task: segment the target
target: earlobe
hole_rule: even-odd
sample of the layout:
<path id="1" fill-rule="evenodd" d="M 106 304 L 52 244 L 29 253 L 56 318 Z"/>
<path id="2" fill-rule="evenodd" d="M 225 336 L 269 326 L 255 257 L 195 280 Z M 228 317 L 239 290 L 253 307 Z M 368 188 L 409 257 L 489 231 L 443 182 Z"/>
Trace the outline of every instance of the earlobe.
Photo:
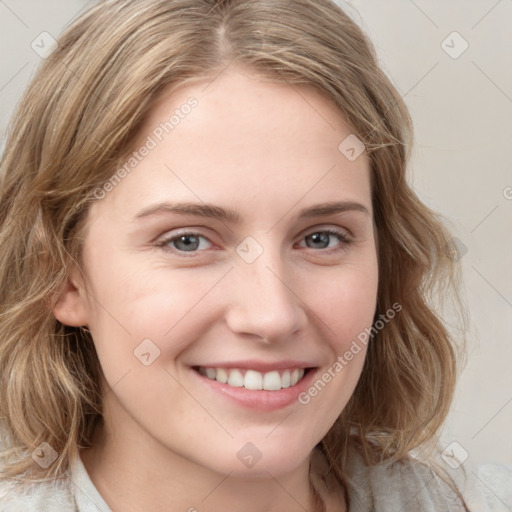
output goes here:
<path id="1" fill-rule="evenodd" d="M 75 280 L 68 278 L 65 283 L 62 289 L 58 299 L 52 311 L 56 319 L 65 325 L 77 327 L 87 325 L 89 320 L 87 311 L 86 302 L 83 289 L 78 286 Z"/>

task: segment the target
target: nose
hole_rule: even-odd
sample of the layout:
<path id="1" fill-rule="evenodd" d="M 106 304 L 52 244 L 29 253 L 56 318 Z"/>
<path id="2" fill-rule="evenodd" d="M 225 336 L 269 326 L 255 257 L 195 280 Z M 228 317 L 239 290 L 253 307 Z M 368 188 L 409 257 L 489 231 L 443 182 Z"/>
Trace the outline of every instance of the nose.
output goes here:
<path id="1" fill-rule="evenodd" d="M 272 256 L 268 249 L 255 261 L 249 264 L 243 261 L 238 261 L 230 276 L 232 286 L 230 296 L 229 307 L 226 314 L 226 321 L 232 332 L 240 335 L 257 337 L 268 343 L 283 341 L 302 329 L 307 321 L 304 301 L 294 288 L 290 272 L 286 270 L 279 255 Z"/>

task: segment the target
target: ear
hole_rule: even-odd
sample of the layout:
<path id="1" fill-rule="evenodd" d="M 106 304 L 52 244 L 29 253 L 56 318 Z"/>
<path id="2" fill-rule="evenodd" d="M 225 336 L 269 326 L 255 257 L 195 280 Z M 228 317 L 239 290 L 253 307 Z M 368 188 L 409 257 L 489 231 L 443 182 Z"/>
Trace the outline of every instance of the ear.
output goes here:
<path id="1" fill-rule="evenodd" d="M 62 289 L 57 302 L 53 309 L 53 313 L 57 320 L 65 325 L 78 327 L 88 325 L 89 319 L 86 296 L 84 288 L 82 284 L 71 276 L 66 281 Z"/>

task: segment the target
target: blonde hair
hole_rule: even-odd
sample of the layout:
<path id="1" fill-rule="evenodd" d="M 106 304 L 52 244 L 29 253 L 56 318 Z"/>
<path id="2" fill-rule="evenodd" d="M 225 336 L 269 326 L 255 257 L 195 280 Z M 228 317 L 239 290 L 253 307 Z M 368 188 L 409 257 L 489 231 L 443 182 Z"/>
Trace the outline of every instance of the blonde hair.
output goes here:
<path id="1" fill-rule="evenodd" d="M 434 298 L 450 293 L 457 298 L 458 268 L 450 235 L 439 216 L 420 201 L 405 179 L 413 136 L 412 124 L 403 100 L 380 68 L 372 44 L 344 11 L 331 0 L 109 0 L 100 2 L 75 21 L 59 38 L 57 48 L 45 61 L 26 92 L 15 115 L 1 163 L 0 190 L 0 422 L 10 441 L 2 450 L 3 466 L 0 477 L 19 477 L 23 472 L 58 478 L 81 447 L 90 446 L 93 429 L 102 418 L 101 381 L 102 371 L 89 333 L 60 324 L 51 313 L 71 268 L 80 262 L 84 220 L 96 190 L 107 181 L 128 152 L 146 114 L 164 90 L 207 76 L 213 77 L 233 62 L 283 82 L 312 85 L 338 108 L 364 146 L 370 159 L 374 217 L 379 239 L 379 285 L 376 317 L 399 303 L 402 311 L 371 339 L 360 381 L 346 408 L 320 444 L 335 475 L 341 480 L 349 440 L 361 445 L 367 464 L 406 458 L 410 451 L 434 440 L 448 412 L 454 391 L 458 358 L 453 337 L 435 309 Z M 44 441 L 59 453 L 56 462 L 44 470 L 36 465 L 29 454 Z"/>

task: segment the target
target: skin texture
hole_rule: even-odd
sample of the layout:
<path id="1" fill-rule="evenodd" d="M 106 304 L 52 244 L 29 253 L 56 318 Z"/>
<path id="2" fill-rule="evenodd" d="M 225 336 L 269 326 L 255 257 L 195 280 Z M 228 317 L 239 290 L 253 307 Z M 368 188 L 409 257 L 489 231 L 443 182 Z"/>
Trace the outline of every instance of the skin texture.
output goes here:
<path id="1" fill-rule="evenodd" d="M 308 467 L 313 448 L 329 430 L 353 392 L 364 364 L 364 347 L 307 406 L 297 402 L 276 411 L 257 411 L 237 405 L 206 386 L 190 366 L 225 361 L 254 359 L 267 362 L 289 359 L 312 362 L 321 376 L 343 354 L 361 331 L 371 326 L 375 311 L 378 279 L 377 251 L 372 212 L 369 161 L 365 154 L 350 162 L 337 148 L 351 132 L 339 111 L 310 86 L 271 82 L 240 68 L 230 68 L 214 80 L 185 84 L 165 95 L 149 113 L 133 149 L 139 149 L 149 135 L 191 96 L 199 102 L 116 187 L 92 205 L 88 215 L 82 270 L 72 273 L 54 313 L 62 323 L 90 328 L 107 383 L 104 400 L 105 428 L 96 432 L 97 446 L 82 451 L 82 459 L 95 485 L 113 510 L 138 511 L 200 510 L 293 511 L 314 510 L 308 482 Z M 161 201 L 206 202 L 237 211 L 241 223 L 166 212 L 131 221 L 139 211 Z M 329 201 L 353 201 L 364 205 L 369 212 L 350 211 L 311 218 L 298 219 L 301 209 Z M 144 339 L 151 339 L 161 354 L 147 367 L 133 354 Z M 264 252 L 249 264 L 235 250 L 250 235 Z M 186 231 L 202 235 L 191 253 L 177 240 L 167 243 L 167 251 L 157 244 Z M 258 448 L 262 458 L 250 469 L 236 455 L 249 442 Z M 323 244 L 309 236 L 328 228 L 338 229 L 353 241 L 348 245 L 331 234 Z"/>

